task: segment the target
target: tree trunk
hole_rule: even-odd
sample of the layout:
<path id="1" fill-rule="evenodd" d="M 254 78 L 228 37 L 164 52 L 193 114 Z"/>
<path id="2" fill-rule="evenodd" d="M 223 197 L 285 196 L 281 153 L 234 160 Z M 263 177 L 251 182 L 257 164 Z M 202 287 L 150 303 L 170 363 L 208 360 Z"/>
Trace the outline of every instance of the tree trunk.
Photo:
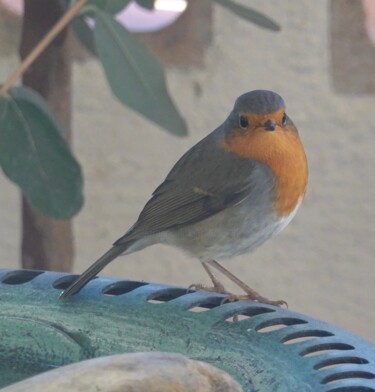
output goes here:
<path id="1" fill-rule="evenodd" d="M 72 267 L 74 249 L 73 246 L 72 221 L 66 221 L 51 219 L 39 211 L 34 209 L 22 198 L 22 251 L 21 259 L 23 268 L 64 271 L 70 271 Z M 66 132 L 64 137 L 70 145 L 71 133 L 70 129 L 71 121 L 71 62 L 69 50 L 69 32 L 64 30 L 34 63 L 23 76 L 23 84 L 33 89 L 43 96 Z M 20 49 L 20 55 L 22 59 L 31 51 L 57 21 L 63 13 L 58 0 L 25 0 L 24 16 Z"/>

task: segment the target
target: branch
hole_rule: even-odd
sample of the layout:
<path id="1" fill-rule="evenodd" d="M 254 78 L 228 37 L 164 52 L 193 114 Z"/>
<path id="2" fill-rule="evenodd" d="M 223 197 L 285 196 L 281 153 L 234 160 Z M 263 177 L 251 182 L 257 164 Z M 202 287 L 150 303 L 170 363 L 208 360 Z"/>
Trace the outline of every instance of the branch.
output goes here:
<path id="1" fill-rule="evenodd" d="M 6 81 L 3 85 L 0 90 L 0 94 L 6 93 L 13 85 L 23 74 L 29 67 L 41 54 L 46 48 L 53 40 L 66 26 L 78 13 L 82 7 L 83 7 L 87 0 L 79 0 L 72 5 L 69 9 L 45 36 L 30 53 L 24 60 L 10 77 Z"/>

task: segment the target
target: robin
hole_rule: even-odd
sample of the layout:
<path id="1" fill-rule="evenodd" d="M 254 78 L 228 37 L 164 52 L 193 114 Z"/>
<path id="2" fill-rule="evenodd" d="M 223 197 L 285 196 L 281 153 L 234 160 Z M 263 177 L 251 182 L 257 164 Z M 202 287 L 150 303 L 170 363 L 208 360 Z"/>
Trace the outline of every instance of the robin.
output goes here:
<path id="1" fill-rule="evenodd" d="M 244 290 L 246 295 L 234 296 L 238 299 L 248 299 L 279 306 L 286 303 L 282 300 L 272 301 L 260 295 L 216 261 L 224 260 L 253 250 L 285 228 L 295 215 L 305 195 L 308 176 L 307 160 L 297 129 L 285 111 L 285 105 L 281 96 L 274 92 L 265 90 L 256 90 L 241 95 L 236 101 L 233 109 L 224 123 L 186 152 L 177 162 L 142 210 L 136 223 L 102 256 L 93 264 L 69 287 L 59 297 L 65 299 L 78 292 L 110 262 L 121 254 L 126 255 L 157 243 L 169 244 L 180 248 L 200 261 L 214 283 L 212 288 L 194 284 L 196 288 L 229 294 L 214 274 L 211 268 L 217 269 Z"/>

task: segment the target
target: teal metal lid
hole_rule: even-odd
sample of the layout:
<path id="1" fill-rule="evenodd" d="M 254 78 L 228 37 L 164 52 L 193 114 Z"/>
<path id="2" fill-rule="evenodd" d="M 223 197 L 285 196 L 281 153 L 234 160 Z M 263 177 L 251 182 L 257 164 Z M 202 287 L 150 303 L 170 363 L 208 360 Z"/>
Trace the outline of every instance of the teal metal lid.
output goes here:
<path id="1" fill-rule="evenodd" d="M 0 387 L 4 386 L 50 369 L 85 359 L 126 352 L 162 351 L 181 353 L 193 359 L 204 361 L 224 370 L 239 382 L 245 390 L 250 392 L 275 391 L 375 392 L 375 346 L 366 340 L 332 325 L 289 310 L 252 302 L 222 303 L 224 297 L 218 294 L 190 290 L 180 287 L 127 280 L 100 278 L 93 280 L 79 293 L 66 302 L 58 301 L 59 295 L 77 276 L 63 273 L 22 270 L 0 270 Z"/>

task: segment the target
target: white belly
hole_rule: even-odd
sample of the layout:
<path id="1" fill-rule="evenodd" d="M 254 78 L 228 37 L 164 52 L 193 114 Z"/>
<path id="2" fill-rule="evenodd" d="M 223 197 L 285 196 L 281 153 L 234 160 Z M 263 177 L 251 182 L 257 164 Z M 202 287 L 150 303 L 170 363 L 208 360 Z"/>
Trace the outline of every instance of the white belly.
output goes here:
<path id="1" fill-rule="evenodd" d="M 251 211 L 245 202 L 225 210 L 207 219 L 187 227 L 176 230 L 160 233 L 156 242 L 162 242 L 182 249 L 191 255 L 200 259 L 201 261 L 218 260 L 229 258 L 252 251 L 270 238 L 277 234 L 288 225 L 295 215 L 300 205 L 302 200 L 300 200 L 295 209 L 287 216 L 281 218 L 274 212 L 269 213 L 269 205 L 259 206 Z"/>

